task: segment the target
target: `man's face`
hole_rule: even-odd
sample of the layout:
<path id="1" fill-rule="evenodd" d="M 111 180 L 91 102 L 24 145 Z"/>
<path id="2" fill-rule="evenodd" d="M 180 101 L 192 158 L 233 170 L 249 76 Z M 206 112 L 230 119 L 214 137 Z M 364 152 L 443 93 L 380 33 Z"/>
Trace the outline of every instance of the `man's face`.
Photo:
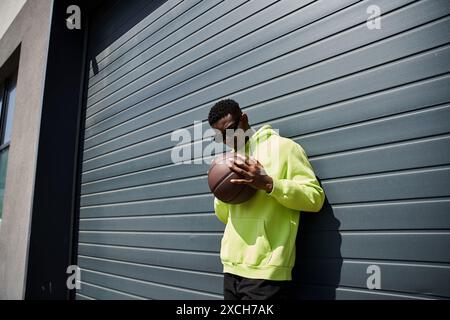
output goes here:
<path id="1" fill-rule="evenodd" d="M 246 142 L 244 128 L 242 123 L 245 118 L 244 114 L 240 116 L 236 115 L 229 114 L 222 118 L 211 126 L 217 131 L 218 137 L 215 138 L 218 143 L 219 141 L 224 143 L 235 150 L 236 150 L 243 146 Z"/>

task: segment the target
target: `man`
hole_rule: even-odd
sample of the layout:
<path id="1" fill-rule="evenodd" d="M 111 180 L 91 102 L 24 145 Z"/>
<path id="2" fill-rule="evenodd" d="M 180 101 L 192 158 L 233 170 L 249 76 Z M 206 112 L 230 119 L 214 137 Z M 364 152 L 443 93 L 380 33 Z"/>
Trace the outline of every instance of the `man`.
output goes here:
<path id="1" fill-rule="evenodd" d="M 220 256 L 224 267 L 224 300 L 274 299 L 281 300 L 289 297 L 291 274 L 295 261 L 295 243 L 298 227 L 300 211 L 319 212 L 324 202 L 324 193 L 318 182 L 305 152 L 300 145 L 290 139 L 279 136 L 268 124 L 255 131 L 250 127 L 248 117 L 234 100 L 228 99 L 218 102 L 211 108 L 208 118 L 209 124 L 216 130 L 219 139 L 232 148 L 236 155 L 228 164 L 231 169 L 240 175 L 241 179 L 230 180 L 236 184 L 246 184 L 258 190 L 250 200 L 241 204 L 227 204 L 215 198 L 214 203 L 215 214 L 226 226 L 222 240 Z"/>

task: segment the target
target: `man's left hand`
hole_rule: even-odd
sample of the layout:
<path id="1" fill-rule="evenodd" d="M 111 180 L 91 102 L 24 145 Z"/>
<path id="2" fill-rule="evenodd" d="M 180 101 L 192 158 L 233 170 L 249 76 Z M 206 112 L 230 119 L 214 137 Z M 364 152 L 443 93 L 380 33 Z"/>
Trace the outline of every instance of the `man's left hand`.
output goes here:
<path id="1" fill-rule="evenodd" d="M 236 154 L 235 158 L 230 160 L 228 164 L 229 168 L 238 174 L 243 177 L 240 179 L 233 179 L 229 182 L 236 184 L 241 184 L 248 185 L 256 189 L 264 190 L 269 193 L 272 191 L 273 185 L 273 179 L 266 173 L 262 164 L 256 159 L 252 157 L 251 158 Z"/>

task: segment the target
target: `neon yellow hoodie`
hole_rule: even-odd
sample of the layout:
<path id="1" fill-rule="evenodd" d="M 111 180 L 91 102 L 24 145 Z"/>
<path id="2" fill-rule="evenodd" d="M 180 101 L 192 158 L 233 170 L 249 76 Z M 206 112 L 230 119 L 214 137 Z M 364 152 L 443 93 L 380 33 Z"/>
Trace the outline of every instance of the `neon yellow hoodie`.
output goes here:
<path id="1" fill-rule="evenodd" d="M 318 182 L 305 152 L 301 146 L 290 139 L 279 136 L 268 124 L 257 130 L 242 149 L 236 152 L 243 154 L 252 155 L 263 165 L 265 170 L 273 179 L 273 189 L 271 194 L 259 189 L 249 201 L 239 204 L 227 204 L 215 198 L 214 203 L 215 214 L 226 225 L 221 244 L 220 256 L 224 267 L 223 272 L 235 274 L 246 278 L 280 280 L 291 280 L 291 272 L 295 262 L 295 243 L 299 221 L 300 211 L 317 212 L 322 208 L 325 196 L 323 191 Z"/>

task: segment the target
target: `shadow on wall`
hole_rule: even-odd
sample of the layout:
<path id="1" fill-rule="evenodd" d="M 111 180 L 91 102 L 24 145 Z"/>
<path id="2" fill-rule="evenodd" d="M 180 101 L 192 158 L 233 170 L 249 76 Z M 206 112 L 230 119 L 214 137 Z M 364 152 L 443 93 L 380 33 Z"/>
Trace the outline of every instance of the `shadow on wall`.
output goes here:
<path id="1" fill-rule="evenodd" d="M 327 300 L 332 300 L 336 299 L 336 290 L 339 285 L 341 274 L 341 270 L 343 259 L 341 255 L 341 236 L 339 230 L 340 223 L 334 215 L 333 209 L 326 197 L 324 205 L 321 211 L 317 213 L 311 213 L 307 212 L 301 213 L 298 233 L 296 241 L 296 263 L 293 270 L 293 276 L 292 298 L 306 300 L 314 299 Z"/>
<path id="2" fill-rule="evenodd" d="M 90 30 L 89 37 L 89 42 L 88 61 L 94 75 L 99 74 L 99 62 L 96 56 L 106 49 L 123 35 L 148 16 L 168 0 L 156 0 L 152 1 L 144 0 L 115 0 L 113 1 L 105 1 L 98 7 L 90 20 L 89 25 Z M 134 39 L 137 44 L 145 39 L 138 33 Z"/>

